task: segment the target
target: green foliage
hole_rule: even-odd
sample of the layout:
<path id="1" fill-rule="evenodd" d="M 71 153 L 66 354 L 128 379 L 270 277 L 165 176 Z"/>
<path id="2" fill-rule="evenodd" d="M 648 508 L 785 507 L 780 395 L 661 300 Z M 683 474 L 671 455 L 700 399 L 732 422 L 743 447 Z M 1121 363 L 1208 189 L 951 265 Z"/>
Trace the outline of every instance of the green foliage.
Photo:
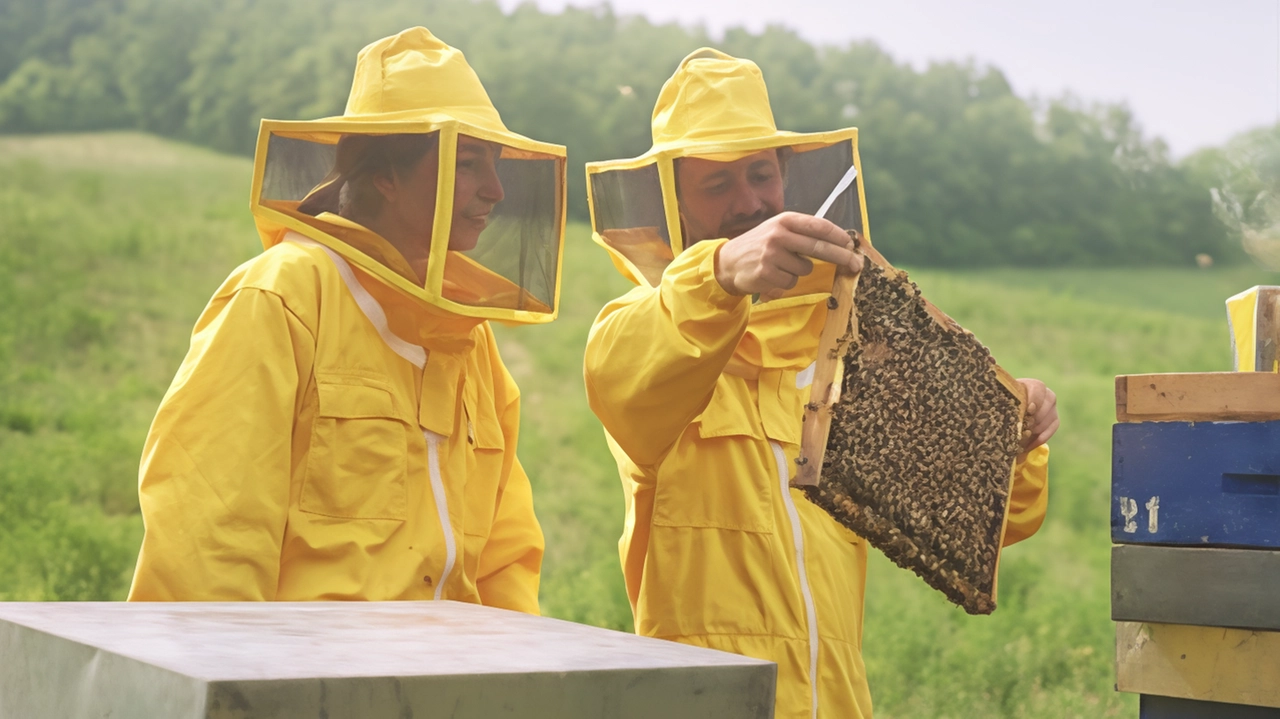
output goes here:
<path id="1" fill-rule="evenodd" d="M 247 211 L 249 162 L 133 133 L 0 139 L 0 304 L 0 600 L 123 599 L 143 531 L 137 505 L 136 470 L 148 424 L 186 349 L 190 331 L 202 306 L 232 268 L 261 248 Z M 1000 575 L 1000 609 L 991 617 L 968 617 L 914 577 L 871 553 L 863 649 L 879 717 L 1121 717 L 1135 714 L 1134 698 L 1112 692 L 1114 635 L 1108 612 L 1110 427 L 1113 420 L 1113 374 L 1130 372 L 1223 370 L 1230 364 L 1222 299 L 1240 289 L 1277 279 L 1253 269 L 913 271 L 925 294 L 984 340 L 1012 373 L 1043 378 L 1058 392 L 1063 427 L 1052 443 L 1050 509 L 1041 533 L 1005 552 Z M 567 236 L 561 318 L 550 325 L 497 329 L 504 358 L 522 390 L 521 459 L 534 484 L 535 505 L 548 541 L 541 597 L 545 614 L 625 630 L 632 626 L 616 546 L 624 516 L 621 489 L 599 425 L 587 407 L 580 368 L 588 329 L 599 307 L 628 288 L 579 223 Z M 879 248 L 896 259 L 896 246 L 884 239 Z"/>
<path id="2" fill-rule="evenodd" d="M 1239 134 L 1222 147 L 1203 150 L 1187 159 L 1191 174 L 1202 184 L 1211 186 L 1215 214 L 1229 229 L 1232 235 L 1240 238 L 1243 248 L 1258 264 L 1271 269 L 1280 269 L 1280 190 L 1280 125 Z"/>
<path id="3" fill-rule="evenodd" d="M 137 135 L 94 135 L 27 139 L 0 138 L 0 286 L 0 579 L 0 600 L 120 600 L 127 589 L 141 537 L 136 480 L 140 449 L 152 416 L 182 356 L 197 313 L 232 265 L 255 252 L 255 234 L 245 209 L 217 220 L 210 211 L 232 204 L 243 209 L 248 188 L 247 163 Z"/>
<path id="4" fill-rule="evenodd" d="M 547 14 L 528 3 L 505 15 L 491 0 L 381 0 L 376 4 L 321 0 L 4 0 L 0 17 L 0 132 L 35 132 L 117 128 L 143 129 L 225 151 L 251 154 L 260 118 L 309 119 L 342 113 L 358 49 L 378 38 L 420 23 L 465 52 L 512 130 L 570 147 L 570 208 L 575 219 L 586 219 L 583 162 L 640 155 L 650 145 L 648 121 L 660 87 L 684 54 L 711 42 L 702 31 L 617 15 L 606 5 Z M 1207 187 L 1169 159 L 1163 143 L 1146 139 L 1124 107 L 1083 105 L 1075 101 L 1027 102 L 1016 96 L 999 70 L 962 63 L 935 64 L 921 72 L 899 63 L 871 42 L 816 48 L 785 28 L 771 27 L 757 34 L 734 28 L 718 44 L 726 51 L 756 60 L 766 74 L 779 127 L 802 132 L 858 125 L 874 235 L 894 243 L 899 261 L 936 266 L 1156 264 L 1189 266 L 1199 252 L 1230 263 L 1243 255 L 1212 215 Z"/>

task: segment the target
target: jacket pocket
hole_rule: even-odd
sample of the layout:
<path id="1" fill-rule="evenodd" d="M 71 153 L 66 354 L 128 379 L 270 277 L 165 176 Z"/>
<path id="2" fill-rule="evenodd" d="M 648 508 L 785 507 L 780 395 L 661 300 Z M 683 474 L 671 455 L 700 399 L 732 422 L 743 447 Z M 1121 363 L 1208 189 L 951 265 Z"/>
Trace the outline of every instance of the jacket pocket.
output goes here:
<path id="1" fill-rule="evenodd" d="M 464 511 L 463 530 L 466 536 L 488 538 L 497 507 L 500 480 L 505 462 L 506 443 L 501 424 L 497 416 L 492 393 L 488 387 L 480 387 L 469 381 L 463 393 L 464 422 L 467 435 L 467 473 L 464 491 Z"/>
<path id="2" fill-rule="evenodd" d="M 408 425 L 397 416 L 390 392 L 382 387 L 317 380 L 318 406 L 299 506 L 305 512 L 339 518 L 404 520 L 407 516 L 406 480 L 408 441 Z"/>
<path id="3" fill-rule="evenodd" d="M 653 525 L 678 527 L 699 527 L 754 532 L 773 532 L 773 503 L 778 484 L 776 463 L 745 384 L 738 378 L 722 377 L 706 410 L 686 430 L 658 469 L 654 495 Z"/>

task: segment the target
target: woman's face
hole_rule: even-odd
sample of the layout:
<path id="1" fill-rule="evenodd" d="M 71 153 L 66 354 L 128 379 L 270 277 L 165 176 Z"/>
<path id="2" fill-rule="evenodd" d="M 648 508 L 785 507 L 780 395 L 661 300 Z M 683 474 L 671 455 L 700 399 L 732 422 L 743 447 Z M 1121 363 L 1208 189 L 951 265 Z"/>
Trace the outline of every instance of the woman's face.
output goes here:
<path id="1" fill-rule="evenodd" d="M 460 135 L 458 143 L 451 229 L 449 250 L 465 251 L 473 249 L 486 226 L 491 212 L 504 195 L 496 166 L 501 146 Z M 428 252 L 435 219 L 439 156 L 438 145 L 430 150 L 409 172 L 397 175 L 381 188 L 385 199 L 384 213 L 391 215 L 408 236 L 420 239 L 423 256 Z"/>
<path id="2" fill-rule="evenodd" d="M 467 251 L 475 247 L 481 233 L 487 225 L 490 213 L 505 196 L 497 173 L 496 164 L 502 151 L 499 145 L 460 135 L 457 156 L 453 214 L 449 246 L 450 250 Z"/>

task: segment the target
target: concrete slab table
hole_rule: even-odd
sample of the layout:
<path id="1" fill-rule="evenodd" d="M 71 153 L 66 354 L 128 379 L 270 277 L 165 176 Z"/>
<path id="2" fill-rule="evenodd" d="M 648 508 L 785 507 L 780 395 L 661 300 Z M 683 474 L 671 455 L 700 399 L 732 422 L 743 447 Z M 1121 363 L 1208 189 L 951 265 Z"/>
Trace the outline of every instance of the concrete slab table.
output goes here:
<path id="1" fill-rule="evenodd" d="M 504 717 L 574 719 L 580 717 L 771 718 L 777 666 L 769 662 L 562 621 L 454 602 L 325 603 L 0 603 L 0 717 L 172 719 L 321 718 L 472 719 Z"/>

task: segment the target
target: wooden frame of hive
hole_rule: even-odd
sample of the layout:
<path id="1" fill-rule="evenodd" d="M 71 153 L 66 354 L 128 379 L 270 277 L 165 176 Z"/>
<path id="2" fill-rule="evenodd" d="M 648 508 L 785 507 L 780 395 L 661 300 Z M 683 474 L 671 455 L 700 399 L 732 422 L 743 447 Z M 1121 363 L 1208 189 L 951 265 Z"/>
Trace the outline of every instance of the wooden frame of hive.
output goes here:
<path id="1" fill-rule="evenodd" d="M 1023 387 L 1007 372 L 998 366 L 974 336 L 922 297 L 906 279 L 906 273 L 892 267 L 873 247 L 855 238 L 867 263 L 864 267 L 886 282 L 906 286 L 942 336 L 983 354 L 989 364 L 985 368 L 1008 395 L 1002 424 L 992 431 L 1002 432 L 1002 451 L 995 466 L 1003 467 L 1004 454 L 1008 454 L 1008 467 L 1000 477 L 984 477 L 994 485 L 988 488 L 996 504 L 984 522 L 975 521 L 972 528 L 995 546 L 979 568 L 963 566 L 962 547 L 948 547 L 946 542 L 918 531 L 921 527 L 901 526 L 878 508 L 882 503 L 866 500 L 874 491 L 858 496 L 848 488 L 857 478 L 841 485 L 841 478 L 830 476 L 828 454 L 843 448 L 830 445 L 833 414 L 843 399 L 849 406 L 860 398 L 842 395 L 846 358 L 853 354 L 863 336 L 855 303 L 860 275 L 837 275 L 828 304 L 829 312 L 820 340 L 810 401 L 805 407 L 798 472 L 791 484 L 802 488 L 837 521 L 885 552 L 897 565 L 910 569 L 970 614 L 987 614 L 995 609 L 997 570 L 1007 514 L 1027 398 Z M 940 524 L 931 513 L 923 523 L 940 525 L 939 535 L 958 523 L 946 524 L 947 509 Z M 970 490 L 971 497 L 980 497 L 981 484 L 957 485 L 961 491 Z M 892 488 L 908 488 L 909 480 L 895 475 Z M 968 466 L 965 455 L 951 466 Z M 969 519 L 964 509 L 953 513 Z"/>

